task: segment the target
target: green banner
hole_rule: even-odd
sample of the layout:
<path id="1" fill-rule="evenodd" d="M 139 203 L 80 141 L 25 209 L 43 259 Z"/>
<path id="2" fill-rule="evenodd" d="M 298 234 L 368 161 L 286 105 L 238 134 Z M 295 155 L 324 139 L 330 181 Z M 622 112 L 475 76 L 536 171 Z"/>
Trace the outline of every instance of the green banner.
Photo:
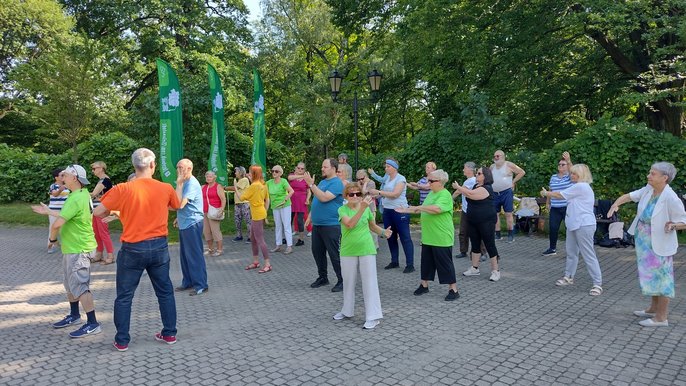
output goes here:
<path id="1" fill-rule="evenodd" d="M 220 79 L 214 67 L 208 64 L 208 75 L 210 91 L 210 97 L 212 108 L 212 135 L 210 153 L 208 163 L 208 170 L 215 172 L 217 177 L 217 183 L 227 186 L 228 182 L 226 158 L 226 147 L 223 100 L 224 98 Z"/>
<path id="2" fill-rule="evenodd" d="M 166 62 L 160 59 L 156 60 L 157 65 L 159 85 L 160 115 L 160 154 L 157 162 L 162 180 L 175 186 L 176 178 L 176 163 L 183 158 L 183 136 L 181 92 L 178 79 L 172 67 Z"/>
<path id="3" fill-rule="evenodd" d="M 254 134 L 253 141 L 254 141 L 251 161 L 251 165 L 260 165 L 262 168 L 264 173 L 266 173 L 266 141 L 264 105 L 264 92 L 261 78 L 257 69 L 253 69 L 254 81 Z"/>

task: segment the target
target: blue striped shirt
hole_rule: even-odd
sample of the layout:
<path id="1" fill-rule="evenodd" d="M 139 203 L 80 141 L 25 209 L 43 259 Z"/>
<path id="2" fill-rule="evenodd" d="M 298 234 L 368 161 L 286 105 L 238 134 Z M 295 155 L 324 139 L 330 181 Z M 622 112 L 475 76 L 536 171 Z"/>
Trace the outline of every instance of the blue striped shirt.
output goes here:
<path id="1" fill-rule="evenodd" d="M 50 194 L 48 208 L 54 210 L 60 211 L 68 197 L 70 190 L 65 187 L 62 191 L 58 196 L 52 196 L 52 193 L 59 190 L 60 186 L 56 183 L 53 183 L 49 188 L 49 196 Z"/>
<path id="2" fill-rule="evenodd" d="M 567 189 L 573 185 L 569 173 L 560 178 L 557 174 L 551 176 L 549 184 L 550 187 L 550 191 L 561 191 Z M 567 206 L 567 202 L 565 199 L 561 199 L 551 198 L 551 207 L 558 208 Z"/>

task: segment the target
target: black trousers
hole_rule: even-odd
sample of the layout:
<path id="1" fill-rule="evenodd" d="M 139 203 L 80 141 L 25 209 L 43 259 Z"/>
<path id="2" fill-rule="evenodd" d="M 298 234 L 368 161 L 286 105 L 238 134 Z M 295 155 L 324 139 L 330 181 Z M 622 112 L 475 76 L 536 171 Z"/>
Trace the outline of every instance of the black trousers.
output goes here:
<path id="1" fill-rule="evenodd" d="M 430 281 L 434 280 L 436 272 L 438 273 L 439 281 L 440 284 L 451 284 L 456 283 L 456 279 L 455 270 L 452 259 L 452 247 L 446 247 L 432 246 L 423 244 L 421 248 L 421 280 Z"/>
<path id="2" fill-rule="evenodd" d="M 304 219 L 304 213 L 302 212 L 293 212 L 292 214 L 291 223 L 295 223 L 295 230 L 298 232 L 305 232 Z"/>
<path id="3" fill-rule="evenodd" d="M 468 216 L 469 226 L 469 236 L 471 244 L 471 253 L 481 253 L 480 247 L 482 242 L 485 246 L 490 258 L 499 257 L 495 242 L 495 215 L 490 219 L 482 218 L 470 219 Z"/>
<path id="4" fill-rule="evenodd" d="M 332 265 L 339 282 L 342 281 L 340 258 L 340 242 L 341 234 L 340 225 L 330 226 L 320 226 L 314 225 L 312 231 L 311 250 L 318 269 L 318 274 L 320 278 L 328 278 L 327 252 Z"/>

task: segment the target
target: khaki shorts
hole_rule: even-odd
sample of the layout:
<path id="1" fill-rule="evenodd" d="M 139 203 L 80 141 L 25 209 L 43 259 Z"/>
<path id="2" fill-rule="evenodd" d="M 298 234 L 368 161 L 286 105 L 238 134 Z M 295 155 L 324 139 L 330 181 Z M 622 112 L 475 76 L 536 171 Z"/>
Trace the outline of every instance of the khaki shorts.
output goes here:
<path id="1" fill-rule="evenodd" d="M 78 298 L 84 293 L 89 291 L 90 277 L 90 259 L 94 256 L 95 251 L 72 254 L 64 254 L 63 257 L 64 281 L 64 286 L 67 292 L 71 294 L 74 298 Z"/>

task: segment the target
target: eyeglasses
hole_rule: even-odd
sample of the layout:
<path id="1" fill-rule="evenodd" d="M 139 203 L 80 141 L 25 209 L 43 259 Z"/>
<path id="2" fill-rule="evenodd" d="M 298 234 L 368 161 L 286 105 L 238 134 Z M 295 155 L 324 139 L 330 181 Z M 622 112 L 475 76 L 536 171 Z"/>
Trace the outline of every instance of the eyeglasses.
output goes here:
<path id="1" fill-rule="evenodd" d="M 498 155 L 494 155 L 494 158 L 499 158 L 502 156 Z"/>
<path id="2" fill-rule="evenodd" d="M 568 164 L 564 163 L 559 163 L 558 166 L 565 166 Z"/>
<path id="3" fill-rule="evenodd" d="M 361 192 L 350 192 L 346 195 L 349 197 L 362 197 L 363 193 Z"/>
<path id="4" fill-rule="evenodd" d="M 441 181 L 439 180 L 434 180 L 429 179 L 427 180 L 429 183 L 433 183 Z"/>
<path id="5" fill-rule="evenodd" d="M 296 169 L 300 170 L 304 170 L 304 167 L 296 167 Z"/>
<path id="6" fill-rule="evenodd" d="M 357 181 L 363 181 L 366 179 L 363 177 L 361 178 L 357 178 Z"/>
<path id="7" fill-rule="evenodd" d="M 278 173 L 281 171 L 277 170 L 271 170 L 272 173 Z"/>

